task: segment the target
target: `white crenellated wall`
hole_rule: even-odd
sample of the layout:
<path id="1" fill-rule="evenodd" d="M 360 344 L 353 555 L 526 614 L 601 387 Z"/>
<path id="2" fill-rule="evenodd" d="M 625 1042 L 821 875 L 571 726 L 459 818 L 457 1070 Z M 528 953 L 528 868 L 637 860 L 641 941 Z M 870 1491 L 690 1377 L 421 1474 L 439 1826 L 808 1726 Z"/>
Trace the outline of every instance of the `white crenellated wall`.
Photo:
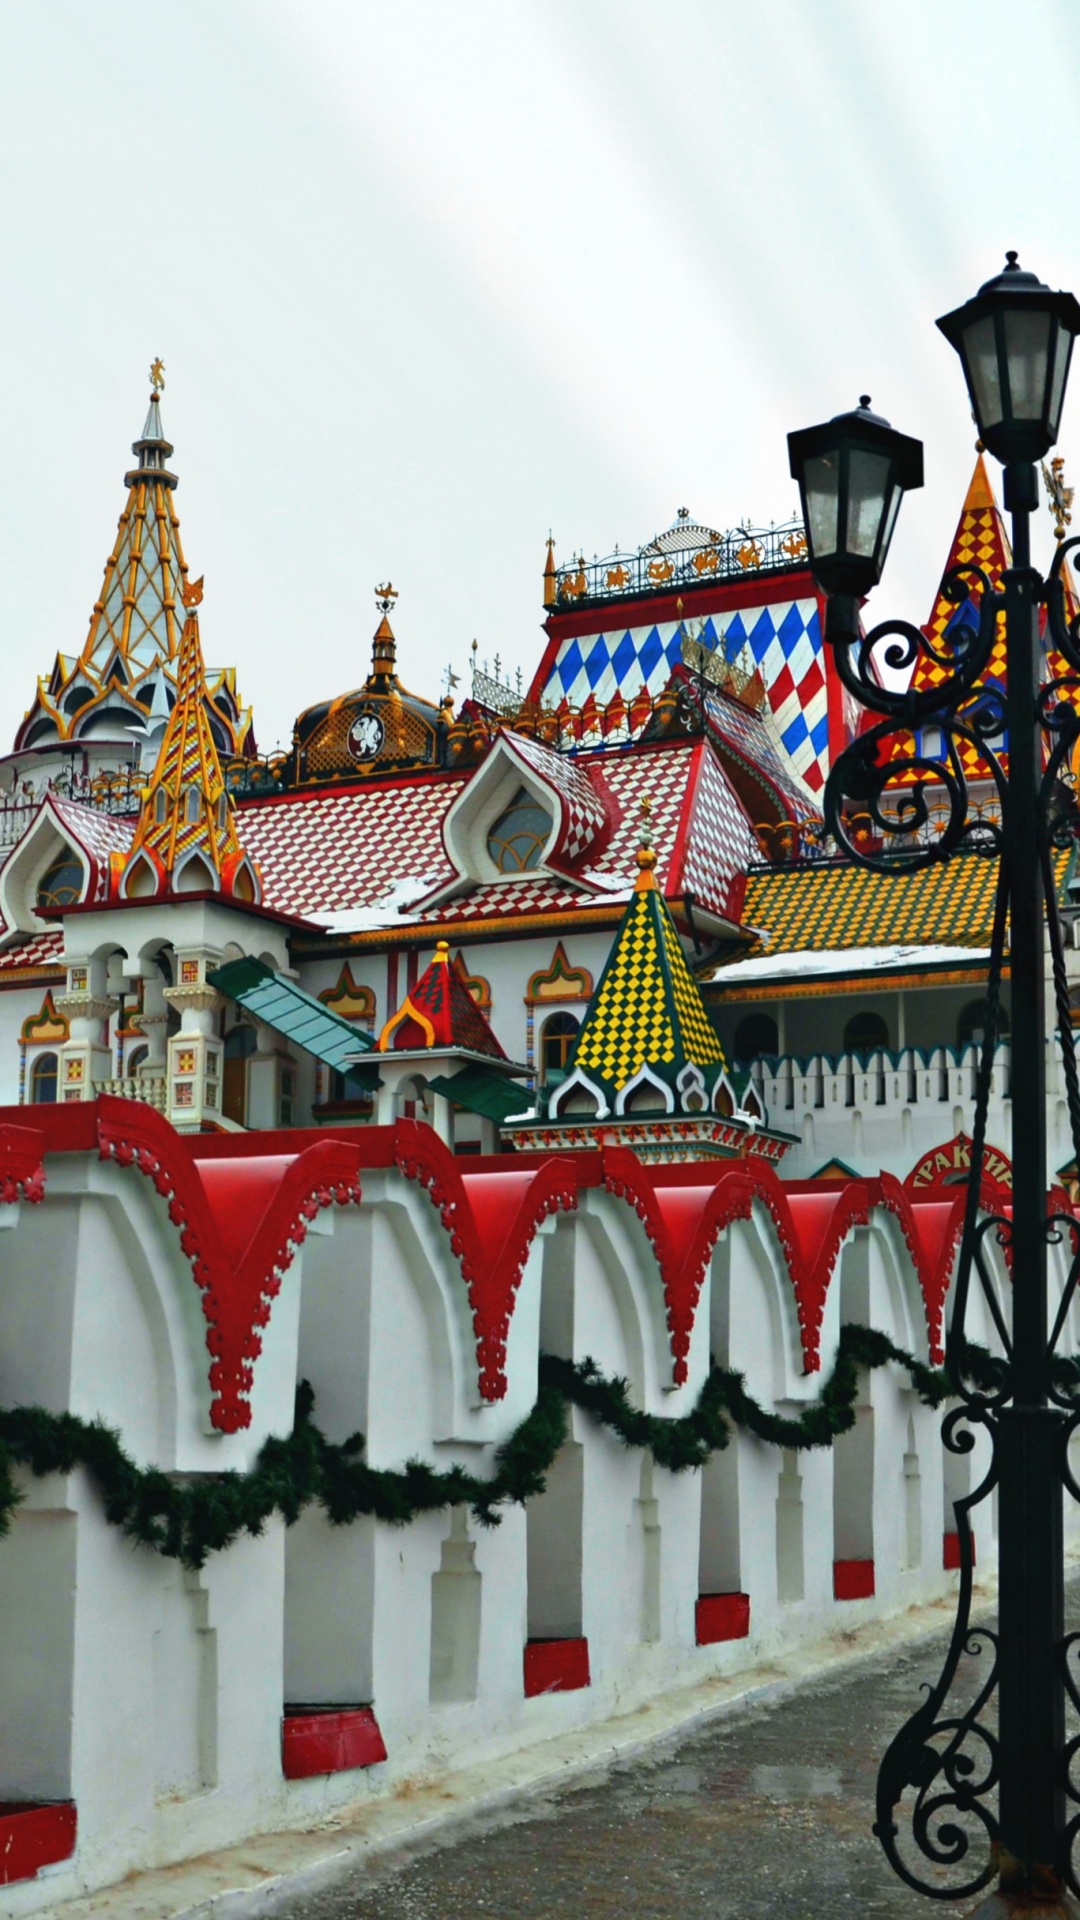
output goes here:
<path id="1" fill-rule="evenodd" d="M 431 1513 L 400 1529 L 368 1518 L 338 1529 L 312 1508 L 289 1530 L 278 1517 L 191 1572 L 132 1543 L 107 1521 L 89 1473 L 18 1478 L 26 1497 L 0 1547 L 0 1799 L 74 1799 L 80 1833 L 74 1860 L 0 1893 L 0 1914 L 25 1915 L 139 1869 L 202 1853 L 257 1831 L 313 1823 L 349 1803 L 546 1738 L 812 1637 L 923 1601 L 956 1584 L 942 1569 L 945 1474 L 935 1415 L 892 1365 L 862 1377 L 857 1430 L 836 1448 L 787 1453 L 744 1432 L 703 1471 L 672 1475 L 576 1410 L 546 1490 L 486 1530 L 464 1509 Z M 792 1415 L 819 1397 L 844 1319 L 874 1326 L 927 1359 L 921 1288 L 896 1218 L 878 1207 L 843 1243 L 826 1297 L 820 1373 L 805 1374 L 795 1295 L 770 1213 L 759 1200 L 720 1234 L 703 1281 L 684 1386 L 675 1388 L 658 1260 L 634 1208 L 600 1185 L 582 1189 L 576 1210 L 548 1217 L 531 1240 L 510 1324 L 504 1400 L 481 1399 L 470 1305 L 448 1229 L 424 1187 L 394 1166 L 363 1170 L 361 1202 L 321 1212 L 285 1275 L 255 1369 L 251 1427 L 225 1436 L 210 1428 L 204 1313 L 166 1201 L 140 1172 L 84 1150 L 49 1153 L 44 1201 L 0 1208 L 0 1405 L 35 1402 L 112 1424 L 138 1462 L 190 1475 L 251 1466 L 265 1437 L 290 1431 L 296 1381 L 311 1380 L 318 1422 L 333 1442 L 363 1431 L 370 1465 L 400 1468 L 410 1458 L 490 1476 L 496 1449 L 535 1404 L 540 1348 L 625 1378 L 634 1405 L 673 1418 L 694 1407 L 714 1353 L 766 1407 Z M 389 1758 L 378 1765 L 290 1781 L 282 1776 L 281 1727 L 284 1704 L 373 1703 Z M 586 1637 L 591 1684 L 526 1698 L 522 1670 L 527 1639 Z M 748 1593 L 750 1635 L 710 1645 L 695 1644 L 699 1594 Z M 839 1603 L 834 1597 L 834 1560 L 874 1561 L 875 1597 Z M 993 1345 L 991 1318 L 976 1298 L 971 1332 Z M 975 1520 L 981 1563 L 990 1557 L 988 1509 Z M 993 1286 L 1008 1299 L 1000 1254 Z M 957 1490 L 971 1467 L 950 1463 Z"/>

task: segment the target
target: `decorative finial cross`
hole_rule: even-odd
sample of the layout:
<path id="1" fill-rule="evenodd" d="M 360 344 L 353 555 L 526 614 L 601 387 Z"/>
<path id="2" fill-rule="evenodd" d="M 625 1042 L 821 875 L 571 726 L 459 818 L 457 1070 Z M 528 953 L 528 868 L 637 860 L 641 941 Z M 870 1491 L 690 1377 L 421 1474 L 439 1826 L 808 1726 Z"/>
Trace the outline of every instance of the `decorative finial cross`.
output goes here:
<path id="1" fill-rule="evenodd" d="M 376 605 L 385 616 L 391 609 L 394 602 L 399 596 L 398 592 L 389 581 L 375 587 Z"/>
<path id="2" fill-rule="evenodd" d="M 1060 455 L 1052 458 L 1049 471 L 1044 461 L 1042 465 L 1042 474 L 1048 497 L 1049 508 L 1055 522 L 1056 541 L 1061 544 L 1065 539 L 1065 528 L 1071 524 L 1071 510 L 1075 489 L 1064 485 L 1064 460 Z"/>
<path id="3" fill-rule="evenodd" d="M 154 394 L 164 390 L 165 383 L 164 378 L 164 363 L 159 356 L 152 363 L 150 370 L 150 381 Z"/>

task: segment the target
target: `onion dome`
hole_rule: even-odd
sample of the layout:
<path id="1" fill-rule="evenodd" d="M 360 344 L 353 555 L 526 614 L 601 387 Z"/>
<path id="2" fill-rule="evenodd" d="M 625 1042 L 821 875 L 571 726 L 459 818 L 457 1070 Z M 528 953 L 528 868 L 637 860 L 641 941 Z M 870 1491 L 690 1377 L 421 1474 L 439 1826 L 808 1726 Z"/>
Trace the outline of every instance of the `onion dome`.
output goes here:
<path id="1" fill-rule="evenodd" d="M 396 673 L 396 641 L 388 616 L 398 592 L 388 583 L 375 589 L 381 618 L 373 639 L 371 672 L 362 687 L 304 710 L 295 723 L 289 777 L 293 785 L 439 766 L 448 723 L 446 710 L 402 687 Z"/>

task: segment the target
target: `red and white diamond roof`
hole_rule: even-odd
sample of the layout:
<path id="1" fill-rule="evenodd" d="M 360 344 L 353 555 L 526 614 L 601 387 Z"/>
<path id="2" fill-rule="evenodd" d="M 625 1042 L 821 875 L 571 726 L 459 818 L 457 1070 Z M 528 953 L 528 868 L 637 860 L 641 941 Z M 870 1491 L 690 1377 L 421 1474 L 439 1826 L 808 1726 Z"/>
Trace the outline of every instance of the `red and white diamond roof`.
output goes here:
<path id="1" fill-rule="evenodd" d="M 737 917 L 747 863 L 760 856 L 750 825 L 711 748 L 701 738 L 576 755 L 566 772 L 578 819 L 588 818 L 588 844 L 579 850 L 573 878 L 532 873 L 476 886 L 448 901 L 417 911 L 419 902 L 456 878 L 445 851 L 440 825 L 445 813 L 473 773 L 424 775 L 243 803 L 237 810 L 237 825 L 244 848 L 260 865 L 264 907 L 345 932 L 569 912 L 625 898 L 633 886 L 641 827 L 640 801 L 647 796 L 658 877 L 669 896 L 691 887 L 700 908 L 722 918 Z M 603 777 L 595 786 L 587 776 L 594 764 Z M 590 864 L 590 846 L 601 849 Z"/>

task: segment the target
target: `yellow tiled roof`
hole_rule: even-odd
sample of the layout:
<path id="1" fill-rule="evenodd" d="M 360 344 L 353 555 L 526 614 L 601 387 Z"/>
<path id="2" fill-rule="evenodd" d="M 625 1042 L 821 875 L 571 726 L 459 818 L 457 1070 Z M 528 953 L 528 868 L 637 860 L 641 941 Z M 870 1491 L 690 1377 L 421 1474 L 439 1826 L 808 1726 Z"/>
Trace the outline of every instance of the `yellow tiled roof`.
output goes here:
<path id="1" fill-rule="evenodd" d="M 698 984 L 690 973 L 677 933 L 661 895 L 652 887 L 634 894 L 568 1064 L 599 1076 L 619 1089 L 644 1065 L 723 1064 L 722 1047 L 706 1012 Z"/>
<path id="2" fill-rule="evenodd" d="M 979 948 L 990 944 L 997 866 L 995 858 L 960 853 L 944 863 L 910 873 L 881 874 L 853 864 L 781 870 L 749 876 L 742 921 L 768 934 L 768 940 L 753 952 L 770 953 L 806 949 L 835 949 L 921 943 Z"/>
<path id="3" fill-rule="evenodd" d="M 924 944 L 984 948 L 990 945 L 998 864 L 996 858 L 961 852 L 939 864 L 918 871 L 883 874 L 852 864 L 799 867 L 749 875 L 742 920 L 768 936 L 759 945 L 738 955 L 739 959 L 784 952 Z M 1060 889 L 1070 857 L 1065 851 L 1055 856 L 1056 882 Z M 712 978 L 721 983 L 724 970 L 720 966 Z"/>

